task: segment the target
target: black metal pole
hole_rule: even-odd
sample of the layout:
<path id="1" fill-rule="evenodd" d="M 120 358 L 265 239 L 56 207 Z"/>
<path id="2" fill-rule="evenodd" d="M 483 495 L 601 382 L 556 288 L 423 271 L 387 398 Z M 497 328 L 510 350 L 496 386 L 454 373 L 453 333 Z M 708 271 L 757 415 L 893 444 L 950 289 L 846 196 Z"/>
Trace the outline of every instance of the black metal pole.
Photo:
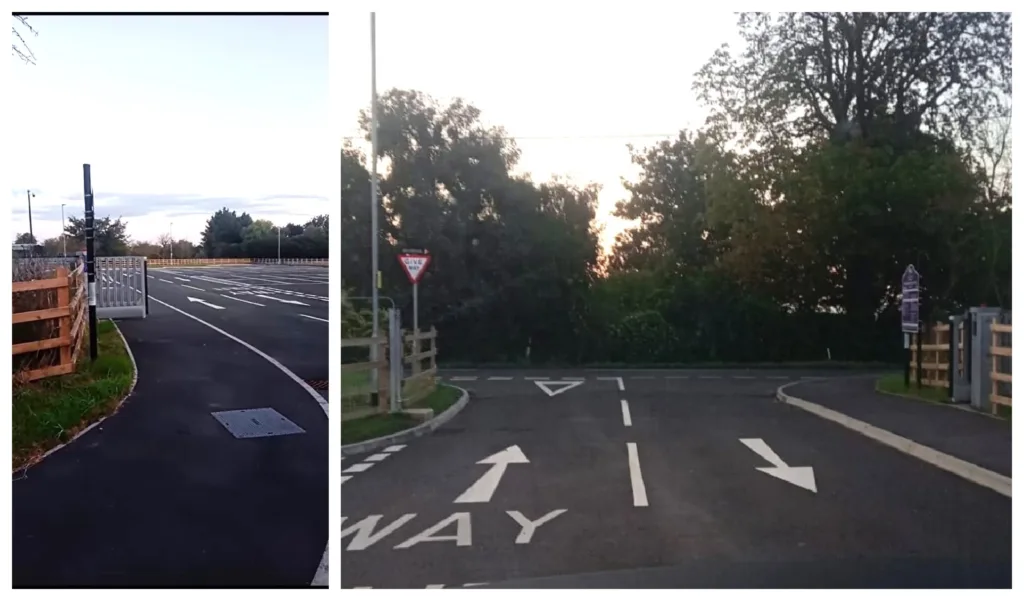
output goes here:
<path id="1" fill-rule="evenodd" d="M 94 361 L 98 355 L 96 302 L 94 228 L 94 200 L 91 182 L 91 169 L 89 164 L 83 164 L 85 209 L 84 216 L 85 226 L 86 262 L 89 302 L 89 329 L 90 359 Z"/>
<path id="2" fill-rule="evenodd" d="M 957 353 L 956 336 L 956 325 L 954 316 L 950 315 L 947 320 L 949 325 L 948 354 L 947 371 L 948 375 L 947 390 L 950 402 L 954 402 L 954 385 L 956 373 L 955 367 L 959 367 L 959 361 L 955 354 Z"/>
<path id="3" fill-rule="evenodd" d="M 148 278 L 148 258 L 144 258 L 143 267 L 143 271 L 142 286 L 144 287 L 145 305 L 145 314 L 148 318 L 149 310 Z"/>
<path id="4" fill-rule="evenodd" d="M 907 333 L 903 333 L 904 341 L 904 383 L 905 389 L 909 390 L 910 384 L 910 376 L 912 356 L 910 344 L 911 344 L 910 338 L 911 334 Z"/>

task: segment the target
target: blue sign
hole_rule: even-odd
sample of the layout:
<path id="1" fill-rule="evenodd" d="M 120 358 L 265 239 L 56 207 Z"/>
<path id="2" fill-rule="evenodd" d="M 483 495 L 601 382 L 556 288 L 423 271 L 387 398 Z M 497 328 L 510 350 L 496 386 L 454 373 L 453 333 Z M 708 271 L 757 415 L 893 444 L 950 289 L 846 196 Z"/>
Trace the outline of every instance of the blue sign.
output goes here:
<path id="1" fill-rule="evenodd" d="M 901 325 L 903 333 L 918 333 L 920 317 L 919 309 L 920 303 L 920 275 L 913 265 L 908 265 L 902 276 L 901 303 Z"/>

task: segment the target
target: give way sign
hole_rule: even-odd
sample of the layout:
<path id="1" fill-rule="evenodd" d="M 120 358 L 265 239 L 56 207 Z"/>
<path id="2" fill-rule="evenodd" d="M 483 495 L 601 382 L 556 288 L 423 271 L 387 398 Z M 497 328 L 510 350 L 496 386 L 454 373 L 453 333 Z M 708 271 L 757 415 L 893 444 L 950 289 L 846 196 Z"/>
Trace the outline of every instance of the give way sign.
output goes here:
<path id="1" fill-rule="evenodd" d="M 399 255 L 399 260 L 409 279 L 412 284 L 418 283 L 430 262 L 430 256 L 424 253 L 404 253 Z"/>

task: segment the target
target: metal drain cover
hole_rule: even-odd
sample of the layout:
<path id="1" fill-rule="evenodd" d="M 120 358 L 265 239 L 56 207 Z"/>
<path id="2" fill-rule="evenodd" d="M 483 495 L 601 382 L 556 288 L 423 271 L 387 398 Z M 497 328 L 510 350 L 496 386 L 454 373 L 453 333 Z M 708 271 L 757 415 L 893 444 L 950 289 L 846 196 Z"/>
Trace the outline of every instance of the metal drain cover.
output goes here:
<path id="1" fill-rule="evenodd" d="M 253 438 L 306 433 L 303 429 L 272 408 L 251 409 L 214 412 L 210 414 L 216 419 L 236 438 Z"/>

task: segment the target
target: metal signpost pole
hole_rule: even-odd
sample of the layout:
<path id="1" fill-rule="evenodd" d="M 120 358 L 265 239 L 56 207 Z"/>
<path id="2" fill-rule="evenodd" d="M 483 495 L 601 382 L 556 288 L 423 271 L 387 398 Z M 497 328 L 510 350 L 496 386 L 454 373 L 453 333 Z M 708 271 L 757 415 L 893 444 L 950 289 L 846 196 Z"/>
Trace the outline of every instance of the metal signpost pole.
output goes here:
<path id="1" fill-rule="evenodd" d="M 62 226 L 62 232 L 61 236 L 62 242 L 62 248 L 63 256 L 65 259 L 67 258 L 66 245 L 65 219 L 64 208 L 67 205 L 63 203 L 61 204 Z"/>
<path id="2" fill-rule="evenodd" d="M 27 191 L 28 205 L 28 212 L 29 230 L 30 238 L 29 242 L 33 244 L 37 243 L 34 237 L 33 225 L 32 220 L 32 211 L 31 200 L 34 195 L 30 190 Z"/>
<path id="3" fill-rule="evenodd" d="M 921 332 L 919 304 L 920 300 L 920 275 L 913 265 L 908 265 L 901 278 L 901 328 L 904 335 L 904 383 L 906 388 L 910 387 L 911 349 L 910 334 L 917 334 L 917 382 L 919 387 L 921 382 Z"/>
<path id="4" fill-rule="evenodd" d="M 86 263 L 89 305 L 88 307 L 90 359 L 94 362 L 98 355 L 97 322 L 96 310 L 97 300 L 95 273 L 94 217 L 94 199 L 91 182 L 91 168 L 89 164 L 83 164 L 84 179 L 85 225 Z"/>

